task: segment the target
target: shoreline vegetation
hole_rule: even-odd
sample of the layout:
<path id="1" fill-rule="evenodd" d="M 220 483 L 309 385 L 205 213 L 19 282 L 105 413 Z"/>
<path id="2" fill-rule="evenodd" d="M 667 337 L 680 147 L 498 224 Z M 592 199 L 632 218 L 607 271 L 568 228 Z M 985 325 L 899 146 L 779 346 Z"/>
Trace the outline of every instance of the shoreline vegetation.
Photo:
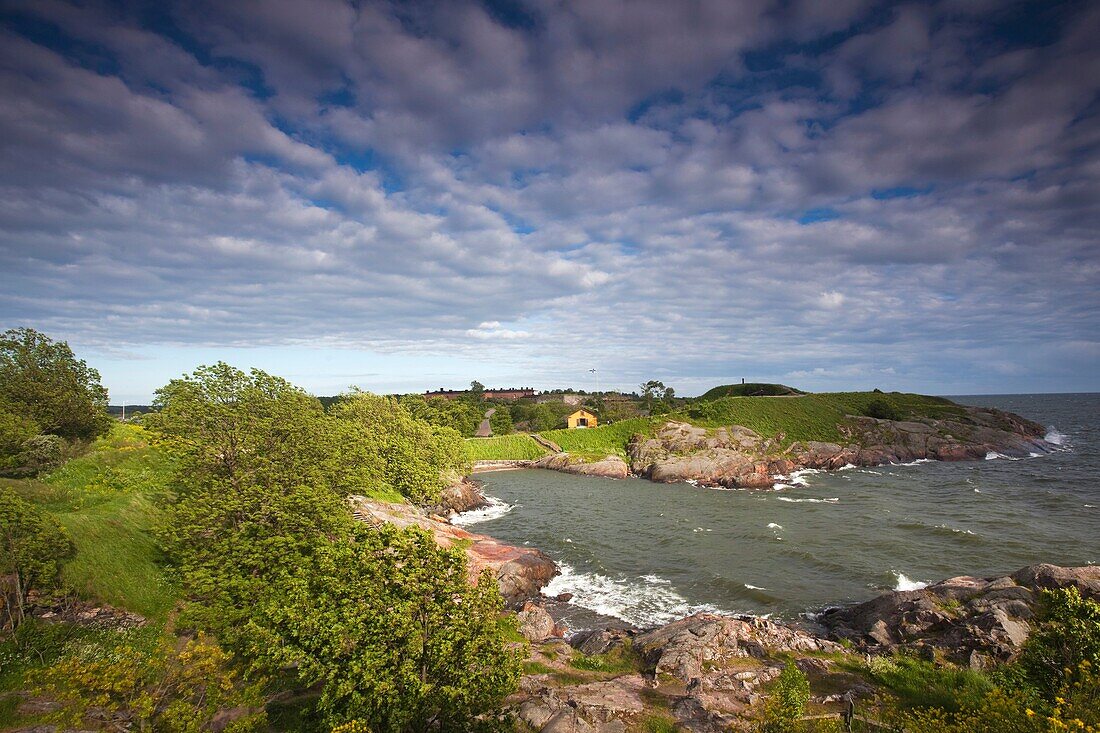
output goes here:
<path id="1" fill-rule="evenodd" d="M 921 459 L 944 460 L 976 460 L 993 453 L 1020 456 L 1050 452 L 1056 447 L 1044 440 L 1045 430 L 1041 425 L 1000 410 L 962 406 L 944 398 L 899 393 L 853 392 L 764 396 L 728 396 L 698 401 L 660 416 L 630 419 L 589 429 L 544 431 L 537 436 L 562 448 L 559 455 L 551 455 L 543 447 L 513 435 L 466 440 L 467 451 L 475 466 L 514 460 L 533 467 L 617 478 L 633 475 L 660 482 L 690 481 L 713 486 L 763 488 L 779 477 L 804 468 L 834 469 L 849 465 L 868 466 Z"/>
<path id="2" fill-rule="evenodd" d="M 327 405 L 274 375 L 214 364 L 168 383 L 140 424 L 100 420 L 105 397 L 97 375 L 62 345 L 25 329 L 5 334 L 0 388 L 8 477 L 0 480 L 0 530 L 5 621 L 0 640 L 0 730 L 296 731 L 397 733 L 439 731 L 837 731 L 845 717 L 901 732 L 1097 731 L 1100 693 L 1100 569 L 1035 566 L 998 579 L 957 578 L 920 590 L 889 594 L 826 616 L 827 633 L 758 618 L 699 614 L 653 629 L 594 629 L 573 635 L 555 622 L 539 592 L 557 570 L 546 555 L 467 532 L 438 515 L 485 503 L 467 476 L 472 457 L 460 431 L 419 417 L 400 400 L 354 391 Z M 876 393 L 735 397 L 674 404 L 668 389 L 658 416 L 625 419 L 592 430 L 540 431 L 540 437 L 583 465 L 620 464 L 659 481 L 699 470 L 701 454 L 725 467 L 716 482 L 767 474 L 783 460 L 870 460 L 918 449 L 959 460 L 1001 440 L 1005 451 L 1041 447 L 1041 427 L 1004 412 L 962 407 L 938 398 Z M 486 455 L 562 458 L 529 436 L 512 434 L 485 444 Z"/>

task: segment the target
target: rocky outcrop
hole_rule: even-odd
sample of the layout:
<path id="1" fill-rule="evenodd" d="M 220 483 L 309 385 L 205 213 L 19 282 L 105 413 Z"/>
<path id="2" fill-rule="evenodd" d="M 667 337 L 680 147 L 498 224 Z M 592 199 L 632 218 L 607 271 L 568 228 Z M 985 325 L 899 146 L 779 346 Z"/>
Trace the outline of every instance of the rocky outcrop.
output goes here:
<path id="1" fill-rule="evenodd" d="M 677 730 L 712 733 L 751 729 L 752 723 L 745 715 L 763 696 L 763 686 L 779 675 L 787 657 L 791 657 L 813 677 L 829 689 L 847 689 L 850 681 L 833 676 L 832 662 L 819 657 L 824 653 L 845 653 L 840 645 L 786 625 L 757 618 L 702 613 L 647 631 L 617 629 L 595 630 L 575 635 L 569 642 L 576 652 L 558 641 L 531 645 L 533 666 L 540 671 L 523 678 L 520 692 L 512 698 L 510 708 L 532 729 L 542 731 L 582 731 L 606 733 L 639 730 L 655 717 L 675 724 Z M 633 667 L 615 676 L 599 671 L 587 672 L 594 656 L 610 654 L 620 668 Z M 578 653 L 588 663 L 577 666 L 572 663 Z"/>
<path id="2" fill-rule="evenodd" d="M 580 475 L 622 479 L 628 477 L 631 471 L 624 460 L 617 456 L 607 456 L 599 461 L 586 462 L 566 453 L 558 453 L 541 458 L 533 463 L 531 467 L 555 470 Z"/>
<path id="3" fill-rule="evenodd" d="M 684 682 L 690 682 L 704 676 L 704 671 L 708 666 L 748 657 L 763 659 L 774 653 L 842 652 L 843 648 L 838 644 L 784 624 L 753 616 L 728 616 L 706 613 L 699 613 L 634 637 L 633 647 L 657 675 L 668 674 Z"/>
<path id="4" fill-rule="evenodd" d="M 446 517 L 452 515 L 486 507 L 489 503 L 482 491 L 482 485 L 477 481 L 466 477 L 443 489 L 438 500 L 424 509 L 429 513 Z"/>
<path id="5" fill-rule="evenodd" d="M 31 590 L 24 604 L 28 615 L 45 623 L 61 623 L 92 628 L 122 630 L 142 627 L 147 623 L 147 619 L 140 615 L 117 607 L 83 601 L 70 596 L 59 597 L 43 595 Z"/>
<path id="6" fill-rule="evenodd" d="M 526 599 L 538 596 L 540 590 L 559 572 L 554 562 L 538 549 L 512 546 L 486 536 L 471 533 L 433 516 L 412 505 L 378 501 L 355 495 L 351 500 L 354 517 L 369 524 L 389 523 L 401 528 L 415 526 L 428 530 L 441 547 L 462 546 L 468 557 L 470 578 L 475 580 L 485 568 L 491 570 L 507 603 L 514 607 L 521 605 Z"/>
<path id="7" fill-rule="evenodd" d="M 607 680 L 599 680 L 568 687 L 556 687 L 550 675 L 536 675 L 525 677 L 521 685 L 522 701 L 514 706 L 517 716 L 534 729 L 546 733 L 625 733 L 628 729 L 628 723 L 645 711 L 643 695 L 647 688 L 645 680 L 640 675 L 634 674 Z"/>
<path id="8" fill-rule="evenodd" d="M 541 606 L 532 602 L 526 602 L 517 613 L 518 632 L 529 641 L 536 642 L 541 642 L 553 636 L 562 637 L 561 629 L 555 622 L 552 616 Z"/>
<path id="9" fill-rule="evenodd" d="M 956 661 L 982 668 L 992 661 L 1006 661 L 1014 657 L 1028 637 L 1039 590 L 1076 586 L 1085 597 L 1100 598 L 1100 566 L 1066 568 L 1050 565 L 1037 565 L 1024 568 L 1010 575 L 990 578 L 954 577 L 919 590 L 892 592 L 852 607 L 826 610 L 819 619 L 833 638 L 850 640 L 867 650 L 890 651 L 903 648 L 932 655 L 938 651 Z"/>
<path id="10" fill-rule="evenodd" d="M 782 433 L 768 440 L 746 427 L 734 426 L 710 430 L 680 422 L 668 422 L 651 437 L 636 436 L 627 447 L 630 472 L 657 482 L 695 481 L 705 485 L 748 488 L 771 486 L 776 478 L 804 468 L 835 469 L 848 465 L 869 466 L 925 459 L 942 460 L 967 460 L 984 458 L 991 452 L 1016 458 L 1049 451 L 1042 426 L 1012 414 L 988 408 L 960 407 L 961 413 L 945 419 L 924 418 L 907 421 L 882 420 L 868 417 L 849 417 L 841 428 L 845 443 L 802 441 L 786 445 Z"/>

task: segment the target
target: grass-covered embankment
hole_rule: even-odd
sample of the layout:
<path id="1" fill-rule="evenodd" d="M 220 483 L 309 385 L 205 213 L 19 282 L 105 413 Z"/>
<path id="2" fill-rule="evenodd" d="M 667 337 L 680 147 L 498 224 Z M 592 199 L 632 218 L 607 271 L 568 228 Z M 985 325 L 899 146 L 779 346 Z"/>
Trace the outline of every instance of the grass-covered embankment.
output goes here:
<path id="1" fill-rule="evenodd" d="M 587 459 L 600 459 L 609 455 L 626 456 L 626 447 L 632 436 L 638 433 L 649 434 L 653 432 L 654 426 L 661 423 L 661 419 L 637 418 L 599 426 L 595 428 L 577 429 L 565 429 L 543 432 L 543 436 L 559 445 L 565 452 Z"/>
<path id="2" fill-rule="evenodd" d="M 465 443 L 467 452 L 471 461 L 512 460 L 534 460 L 547 455 L 549 451 L 537 443 L 528 434 L 511 434 L 486 438 L 475 438 L 467 439 Z"/>
<path id="3" fill-rule="evenodd" d="M 581 430 L 560 429 L 540 433 L 569 453 L 585 460 L 598 459 L 608 455 L 625 456 L 628 443 L 634 434 L 650 435 L 665 421 L 681 421 L 708 428 L 738 425 L 751 429 L 768 439 L 782 433 L 784 446 L 796 441 L 843 442 L 841 428 L 854 416 L 888 416 L 895 419 L 932 418 L 940 419 L 963 414 L 963 408 L 944 398 L 902 393 L 862 392 L 845 392 L 775 396 L 722 397 L 711 400 L 699 399 L 675 412 L 651 418 L 638 418 Z M 473 460 L 538 458 L 540 454 L 530 454 L 530 447 L 539 448 L 526 436 L 510 435 L 467 442 L 479 451 Z"/>
<path id="4" fill-rule="evenodd" d="M 781 433 L 785 436 L 784 443 L 809 440 L 836 442 L 844 440 L 840 428 L 847 422 L 849 416 L 874 415 L 876 407 L 886 406 L 889 413 L 897 419 L 927 418 L 941 418 L 962 414 L 962 407 L 943 398 L 901 393 L 861 392 L 843 392 L 774 397 L 729 397 L 695 403 L 670 417 L 704 427 L 739 425 L 749 428 L 767 439 Z"/>
<path id="5" fill-rule="evenodd" d="M 89 452 L 40 479 L 0 480 L 0 489 L 10 489 L 55 516 L 73 540 L 77 552 L 63 567 L 62 582 L 85 600 L 110 604 L 162 622 L 177 599 L 177 591 L 170 580 L 152 532 L 158 520 L 157 500 L 166 491 L 171 464 L 161 451 L 150 445 L 146 432 L 137 425 L 115 424 L 108 435 L 94 442 Z"/>

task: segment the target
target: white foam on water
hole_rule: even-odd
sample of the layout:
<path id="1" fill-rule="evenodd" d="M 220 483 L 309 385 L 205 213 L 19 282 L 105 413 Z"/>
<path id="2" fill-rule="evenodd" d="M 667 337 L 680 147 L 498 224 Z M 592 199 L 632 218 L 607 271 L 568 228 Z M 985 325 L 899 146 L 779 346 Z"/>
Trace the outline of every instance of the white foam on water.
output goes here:
<path id="1" fill-rule="evenodd" d="M 613 578 L 597 573 L 579 572 L 566 563 L 559 563 L 561 574 L 555 577 L 543 590 L 544 595 L 551 597 L 563 593 L 573 593 L 570 603 L 604 615 L 616 617 L 636 626 L 646 626 L 664 624 L 699 611 L 724 612 L 712 606 L 693 604 L 675 590 L 670 581 L 655 575 L 647 575 L 635 578 L 620 577 Z"/>
<path id="2" fill-rule="evenodd" d="M 470 525 L 493 520 L 503 516 L 513 510 L 514 506 L 494 497 L 486 496 L 488 506 L 454 515 L 450 520 L 451 524 L 462 526 Z"/>
<path id="3" fill-rule="evenodd" d="M 782 496 L 780 497 L 775 497 L 780 501 L 795 503 L 822 503 L 835 504 L 839 502 L 839 497 L 827 498 L 795 498 Z"/>
<path id="4" fill-rule="evenodd" d="M 940 529 L 950 530 L 952 532 L 958 534 L 965 534 L 969 535 L 976 536 L 974 532 L 970 530 L 966 529 L 961 529 L 957 528 L 944 524 L 934 525 Z"/>
<path id="5" fill-rule="evenodd" d="M 835 470 L 840 471 L 845 471 L 855 469 L 857 468 L 856 464 L 848 463 Z"/>
<path id="6" fill-rule="evenodd" d="M 934 462 L 934 459 L 921 458 L 910 462 L 902 463 L 892 463 L 889 465 L 896 466 L 914 466 L 925 463 L 929 463 Z"/>
<path id="7" fill-rule="evenodd" d="M 768 524 L 767 527 L 771 529 L 783 529 L 783 527 L 782 526 L 778 524 L 773 522 Z"/>
<path id="8" fill-rule="evenodd" d="M 744 587 L 748 589 L 765 591 L 769 589 L 763 587 L 757 586 L 751 584 L 745 583 Z"/>
<path id="9" fill-rule="evenodd" d="M 1003 454 L 992 451 L 988 451 L 985 457 L 985 460 L 994 460 L 1000 458 L 1007 458 Z"/>
<path id="10" fill-rule="evenodd" d="M 915 581 L 910 579 L 902 573 L 897 572 L 893 573 L 896 577 L 897 581 L 894 591 L 906 591 L 919 590 L 928 586 L 929 582 Z"/>
<path id="11" fill-rule="evenodd" d="M 1043 437 L 1045 441 L 1054 445 L 1061 446 L 1066 446 L 1066 436 L 1052 425 L 1048 427 L 1047 434 Z"/>

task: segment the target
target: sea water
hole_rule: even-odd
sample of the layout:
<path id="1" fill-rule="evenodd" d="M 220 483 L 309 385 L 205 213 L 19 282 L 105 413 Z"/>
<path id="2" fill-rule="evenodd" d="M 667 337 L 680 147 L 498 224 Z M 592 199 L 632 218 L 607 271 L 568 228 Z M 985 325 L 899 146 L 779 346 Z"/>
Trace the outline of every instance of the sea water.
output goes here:
<path id="1" fill-rule="evenodd" d="M 682 483 L 663 485 L 638 479 L 610 480 L 531 469 L 477 475 L 497 504 L 489 511 L 460 519 L 471 529 L 514 544 L 538 547 L 557 560 L 563 572 L 546 590 L 546 594 L 572 593 L 574 608 L 567 621 L 576 628 L 598 623 L 608 616 L 641 626 L 665 622 L 697 610 L 740 612 L 793 620 L 828 606 L 862 601 L 886 590 L 915 588 L 947 577 L 1007 573 L 1036 562 L 1075 565 L 1100 563 L 1100 395 L 1024 395 L 954 398 L 959 402 L 1005 408 L 1048 426 L 1048 439 L 1058 446 L 1052 454 L 1014 460 L 991 454 L 985 460 L 955 463 L 927 462 L 823 472 L 802 472 L 768 490 L 719 490 Z"/>

